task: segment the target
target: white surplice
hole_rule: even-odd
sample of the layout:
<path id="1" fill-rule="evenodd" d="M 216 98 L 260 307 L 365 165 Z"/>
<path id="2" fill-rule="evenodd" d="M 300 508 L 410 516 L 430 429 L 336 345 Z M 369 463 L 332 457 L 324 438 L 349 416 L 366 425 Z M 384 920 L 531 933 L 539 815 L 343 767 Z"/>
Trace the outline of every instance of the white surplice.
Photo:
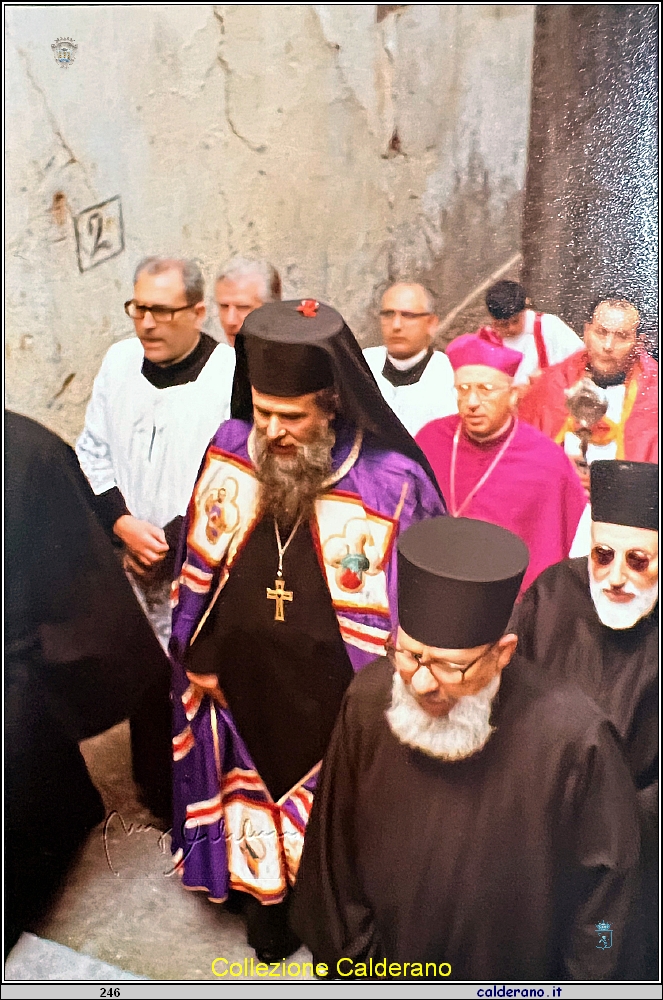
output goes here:
<path id="1" fill-rule="evenodd" d="M 385 346 L 366 348 L 363 354 L 385 400 L 412 436 L 416 435 L 421 428 L 431 421 L 457 412 L 457 400 L 454 384 L 454 375 L 449 360 L 442 352 L 434 351 L 419 381 L 411 385 L 393 386 L 382 374 L 387 354 Z"/>
<path id="2" fill-rule="evenodd" d="M 582 349 L 582 339 L 560 318 L 552 314 L 543 313 L 541 320 L 541 332 L 550 367 Z M 504 338 L 504 345 L 523 354 L 523 358 L 517 370 L 514 380 L 514 385 L 523 385 L 528 383 L 531 376 L 539 367 L 536 343 L 534 336 L 535 310 L 526 309 L 523 332 L 513 337 Z"/>
<path id="3" fill-rule="evenodd" d="M 228 345 L 219 343 L 196 379 L 185 384 L 158 389 L 142 375 L 143 347 L 136 337 L 112 345 L 106 355 L 94 383 L 83 431 L 76 444 L 76 454 L 95 494 L 99 495 L 115 487 L 120 489 L 131 515 L 162 528 L 179 515 L 185 514 L 206 448 L 218 428 L 230 415 L 230 402 L 236 354 Z M 128 573 L 129 580 L 162 646 L 167 649 L 170 631 L 169 581 L 150 589 Z"/>
<path id="4" fill-rule="evenodd" d="M 222 422 L 229 417 L 235 358 L 234 350 L 223 343 L 217 346 L 195 381 L 160 389 L 153 386 L 141 373 L 144 354 L 140 340 L 132 338 L 113 345 L 106 354 L 94 384 L 83 431 L 76 444 L 76 453 L 95 494 L 101 494 L 114 487 L 119 488 L 132 515 L 162 528 L 177 515 L 184 515 L 196 480 L 200 463 L 210 440 Z"/>

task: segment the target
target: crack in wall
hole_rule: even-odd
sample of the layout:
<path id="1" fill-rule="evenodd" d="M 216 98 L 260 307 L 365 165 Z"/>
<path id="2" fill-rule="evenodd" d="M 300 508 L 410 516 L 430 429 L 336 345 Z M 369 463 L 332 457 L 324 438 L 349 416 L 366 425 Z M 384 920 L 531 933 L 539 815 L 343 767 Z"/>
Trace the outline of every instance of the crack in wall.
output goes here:
<path id="1" fill-rule="evenodd" d="M 224 207 L 227 230 L 227 240 L 230 257 L 234 256 L 236 252 L 234 248 L 234 232 L 230 212 L 228 197 L 223 185 L 220 189 L 220 197 Z"/>
<path id="2" fill-rule="evenodd" d="M 203 77 L 199 89 L 201 92 L 204 90 L 208 80 L 213 74 L 219 65 L 219 61 L 217 56 L 215 55 L 213 62 L 209 66 L 203 75 Z"/>
<path id="3" fill-rule="evenodd" d="M 97 197 L 95 190 L 82 163 L 76 156 L 72 148 L 66 141 L 58 124 L 57 118 L 51 109 L 44 91 L 35 78 L 32 72 L 27 54 L 22 48 L 16 49 L 24 65 L 26 76 L 35 90 L 41 98 L 46 115 L 54 135 L 58 140 L 63 150 L 70 156 L 64 166 L 78 164 L 81 173 L 93 200 Z M 52 162 L 52 157 L 49 166 Z"/>
<path id="4" fill-rule="evenodd" d="M 365 119 L 366 129 L 369 134 L 375 134 L 371 127 L 369 114 L 367 109 L 362 103 L 346 75 L 340 60 L 341 45 L 329 39 L 326 34 L 324 24 L 316 5 L 312 5 L 311 11 L 314 15 L 318 24 L 323 43 L 332 52 L 335 69 L 345 92 L 342 96 L 342 100 L 349 98 Z"/>
<path id="5" fill-rule="evenodd" d="M 228 124 L 233 134 L 245 145 L 254 152 L 259 153 L 266 152 L 267 146 L 263 144 L 257 146 L 249 140 L 246 136 L 242 135 L 235 125 L 232 119 L 230 109 L 231 85 L 231 80 L 233 72 L 227 61 L 219 51 L 217 55 L 217 60 L 223 71 L 225 84 L 224 88 L 225 92 L 225 116 Z M 225 34 L 225 30 L 223 16 L 213 6 L 213 14 L 220 26 L 221 44 L 223 44 L 223 38 Z"/>

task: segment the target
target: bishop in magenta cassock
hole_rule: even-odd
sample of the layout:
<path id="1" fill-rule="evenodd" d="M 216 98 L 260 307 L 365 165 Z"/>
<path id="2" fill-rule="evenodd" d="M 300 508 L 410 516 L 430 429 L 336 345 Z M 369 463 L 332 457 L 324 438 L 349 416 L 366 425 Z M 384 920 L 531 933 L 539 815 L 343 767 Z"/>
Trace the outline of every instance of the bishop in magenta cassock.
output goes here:
<path id="1" fill-rule="evenodd" d="M 517 393 L 512 380 L 523 356 L 486 332 L 480 335 L 463 335 L 452 342 L 447 351 L 455 376 L 459 413 L 431 422 L 415 438 L 431 464 L 452 516 L 462 516 L 491 522 L 517 534 L 529 546 L 530 562 L 522 584 L 523 592 L 544 569 L 568 556 L 587 499 L 572 464 L 561 448 L 530 426 L 519 421 L 517 415 Z"/>

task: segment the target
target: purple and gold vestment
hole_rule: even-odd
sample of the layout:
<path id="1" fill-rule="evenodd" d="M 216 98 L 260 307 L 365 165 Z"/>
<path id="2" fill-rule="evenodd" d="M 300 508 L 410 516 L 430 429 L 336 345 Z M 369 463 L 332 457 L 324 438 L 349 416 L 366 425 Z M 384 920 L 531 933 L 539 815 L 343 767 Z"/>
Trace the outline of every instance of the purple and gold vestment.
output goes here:
<path id="1" fill-rule="evenodd" d="M 173 592 L 173 631 L 170 650 L 173 663 L 174 734 L 174 806 L 172 848 L 186 887 L 202 889 L 214 900 L 224 900 L 230 888 L 245 890 L 263 902 L 280 903 L 296 876 L 319 766 L 334 719 L 323 718 L 325 699 L 335 708 L 351 675 L 383 652 L 386 639 L 396 624 L 396 575 L 395 542 L 399 532 L 418 520 L 444 513 L 443 502 L 422 466 L 402 453 L 385 449 L 373 438 L 338 420 L 332 459 L 335 481 L 316 503 L 316 514 L 310 525 L 301 528 L 284 565 L 285 586 L 293 591 L 293 602 L 285 604 L 284 621 L 273 625 L 274 604 L 264 592 L 273 585 L 276 568 L 271 549 L 271 527 L 257 519 L 258 483 L 250 456 L 252 424 L 234 419 L 222 425 L 209 446 L 189 508 L 185 539 Z M 305 708 L 296 704 L 308 679 L 300 674 L 292 680 L 293 714 L 290 720 L 282 691 L 270 715 L 270 644 L 263 663 L 260 650 L 251 650 L 251 634 L 285 635 L 308 599 L 312 628 L 319 629 L 324 670 L 315 675 L 317 656 L 310 653 L 310 667 L 316 690 L 309 689 Z M 292 747 L 309 738 L 317 754 L 293 781 L 265 780 L 255 761 L 260 735 L 247 736 L 252 719 L 260 717 L 262 730 L 289 728 Z M 194 657 L 197 642 L 209 652 L 207 672 L 219 674 L 220 685 L 235 713 L 189 683 L 185 669 L 202 674 L 201 660 Z M 291 645 L 293 659 L 306 645 L 306 622 L 300 612 L 297 646 Z M 239 609 L 245 595 L 245 622 L 230 621 L 227 603 Z M 312 550 L 315 554 L 313 573 L 297 571 Z M 235 639 L 224 645 L 229 629 L 246 643 L 239 651 Z M 318 593 L 330 609 L 311 606 Z M 271 577 L 255 578 L 264 565 Z M 277 739 L 275 753 L 288 751 Z M 220 649 L 221 659 L 233 665 L 213 662 Z M 255 755 L 246 745 L 254 739 Z"/>

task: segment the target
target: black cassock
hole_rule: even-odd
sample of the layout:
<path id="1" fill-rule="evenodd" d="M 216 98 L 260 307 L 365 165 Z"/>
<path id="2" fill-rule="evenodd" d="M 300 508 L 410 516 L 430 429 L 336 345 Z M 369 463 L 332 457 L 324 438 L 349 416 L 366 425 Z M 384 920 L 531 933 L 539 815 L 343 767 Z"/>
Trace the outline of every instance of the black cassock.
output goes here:
<path id="1" fill-rule="evenodd" d="M 542 667 L 549 678 L 574 682 L 598 703 L 614 724 L 623 742 L 626 755 L 637 789 L 641 816 L 647 828 L 656 823 L 658 808 L 658 604 L 653 612 L 630 629 L 617 630 L 606 627 L 599 621 L 589 590 L 587 559 L 583 557 L 558 563 L 543 572 L 528 590 L 513 615 L 511 626 L 519 637 L 518 652 Z"/>
<path id="2" fill-rule="evenodd" d="M 511 626 L 519 638 L 518 650 L 534 663 L 541 665 L 547 676 L 556 681 L 573 681 L 597 702 L 617 729 L 637 791 L 643 849 L 642 902 L 638 907 L 631 951 L 634 957 L 639 944 L 645 948 L 643 978 L 656 977 L 658 914 L 658 821 L 659 719 L 658 674 L 659 648 L 658 603 L 651 613 L 630 629 L 617 630 L 606 627 L 599 620 L 590 595 L 587 558 L 562 561 L 544 571 L 530 587 L 514 613 Z"/>
<path id="3" fill-rule="evenodd" d="M 405 974 L 418 976 L 427 962 L 452 964 L 451 980 L 610 979 L 620 975 L 619 955 L 635 879 L 639 842 L 637 810 L 632 783 L 611 726 L 592 702 L 577 689 L 551 688 L 531 679 L 532 667 L 515 659 L 504 672 L 491 719 L 496 729 L 482 751 L 462 761 L 445 763 L 399 743 L 384 718 L 391 699 L 392 669 L 381 659 L 363 669 L 350 686 L 325 761 L 308 828 L 294 899 L 293 925 L 318 961 L 328 962 L 332 976 L 341 957 L 354 959 L 340 967 L 345 972 L 368 960 L 421 964 Z M 613 947 L 601 949 L 595 925 L 604 920 L 611 925 Z"/>
<path id="4" fill-rule="evenodd" d="M 274 603 L 265 599 L 266 588 L 273 586 L 278 557 L 274 523 L 271 519 L 259 521 L 237 558 L 222 595 L 186 657 L 187 668 L 194 673 L 215 673 L 257 770 L 275 801 L 291 789 L 323 758 L 345 690 L 353 676 L 308 525 L 301 525 L 293 537 L 287 553 L 285 580 L 295 593 L 295 601 L 285 606 L 285 622 L 275 621 Z"/>
<path id="5" fill-rule="evenodd" d="M 94 496 L 71 447 L 45 428 L 21 415 L 5 413 L 5 829 L 5 948 L 11 947 L 24 927 L 39 916 L 85 836 L 103 817 L 103 803 L 88 774 L 77 741 L 99 733 L 127 717 L 153 695 L 158 698 L 169 683 L 168 662 L 136 600 L 111 545 L 93 511 Z M 149 751 L 157 759 L 160 749 L 153 741 Z M 155 762 L 150 758 L 142 767 L 147 773 Z"/>

